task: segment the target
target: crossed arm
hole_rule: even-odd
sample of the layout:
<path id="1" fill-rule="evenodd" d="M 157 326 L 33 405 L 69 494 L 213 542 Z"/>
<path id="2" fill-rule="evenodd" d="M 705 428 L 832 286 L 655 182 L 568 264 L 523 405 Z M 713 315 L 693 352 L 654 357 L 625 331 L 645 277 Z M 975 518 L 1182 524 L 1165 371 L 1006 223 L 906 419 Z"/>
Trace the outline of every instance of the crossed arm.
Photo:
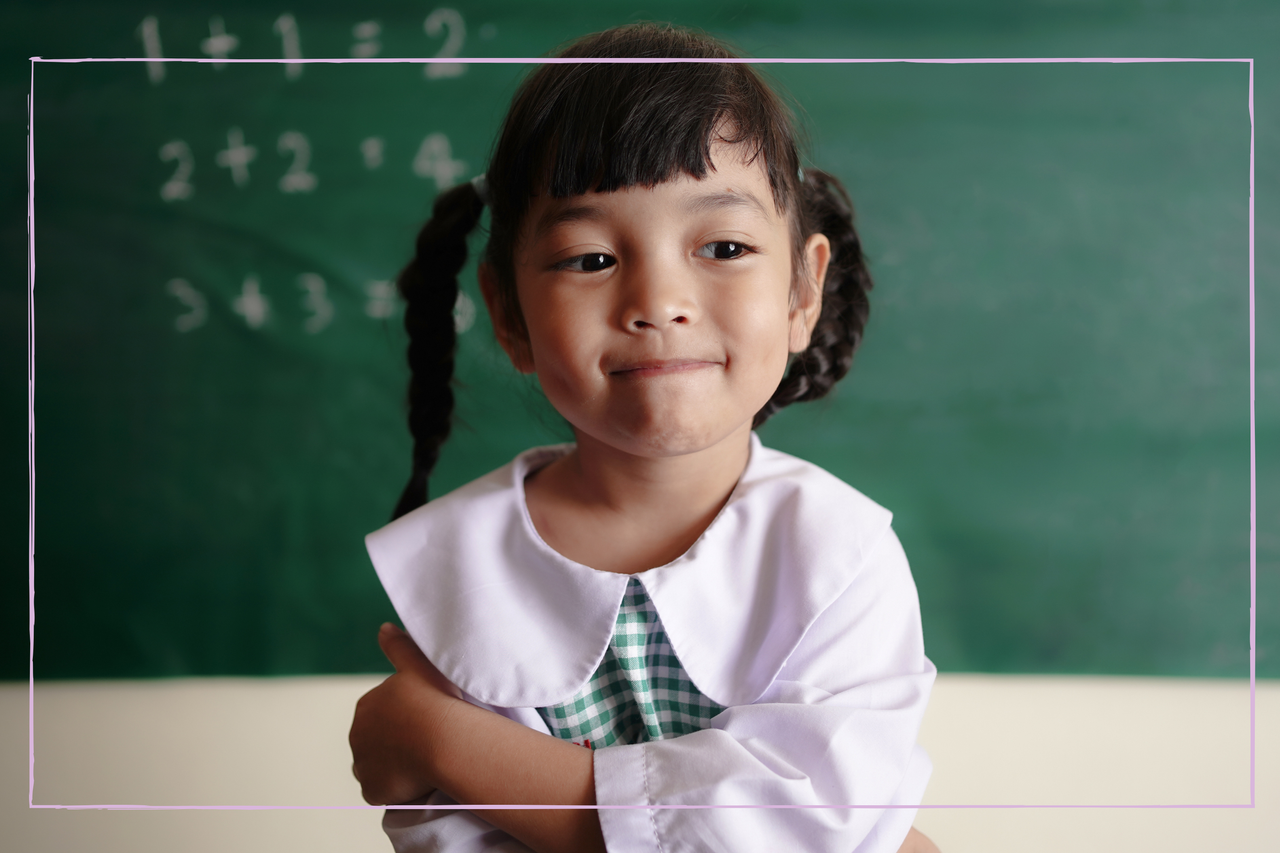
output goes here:
<path id="1" fill-rule="evenodd" d="M 366 800 L 373 805 L 416 801 L 438 788 L 460 803 L 575 805 L 595 805 L 592 751 L 552 737 L 464 701 L 458 692 L 426 659 L 406 633 L 386 623 L 379 632 L 379 644 L 397 672 L 358 701 L 349 738 L 354 758 L 353 770 Z M 540 853 L 606 851 L 598 817 L 594 809 L 476 809 L 474 813 Z"/>
<path id="2" fill-rule="evenodd" d="M 379 632 L 379 644 L 397 672 L 358 701 L 350 735 L 355 774 L 366 800 L 372 804 L 402 803 L 422 799 L 438 788 L 459 803 L 595 805 L 592 751 L 532 730 L 516 722 L 465 702 L 455 687 L 436 670 L 404 632 L 387 623 Z M 595 809 L 476 809 L 474 813 L 539 853 L 563 851 L 605 851 L 600 822 Z M 939 853 L 937 846 L 913 827 L 897 853 Z"/>

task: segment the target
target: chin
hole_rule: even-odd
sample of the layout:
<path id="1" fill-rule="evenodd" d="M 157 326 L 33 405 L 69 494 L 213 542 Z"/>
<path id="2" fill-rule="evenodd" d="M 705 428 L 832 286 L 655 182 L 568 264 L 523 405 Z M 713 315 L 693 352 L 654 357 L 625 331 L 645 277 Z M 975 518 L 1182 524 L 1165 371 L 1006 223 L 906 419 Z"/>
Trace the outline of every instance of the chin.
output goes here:
<path id="1" fill-rule="evenodd" d="M 678 456 L 699 452 L 715 445 L 732 435 L 737 428 L 726 428 L 722 425 L 714 425 L 692 419 L 670 418 L 651 418 L 622 432 L 620 448 L 635 455 L 654 458 Z"/>
<path id="2" fill-rule="evenodd" d="M 634 455 L 652 458 L 663 458 L 681 456 L 698 452 L 706 449 L 714 443 L 702 439 L 681 434 L 639 437 L 631 442 Z"/>

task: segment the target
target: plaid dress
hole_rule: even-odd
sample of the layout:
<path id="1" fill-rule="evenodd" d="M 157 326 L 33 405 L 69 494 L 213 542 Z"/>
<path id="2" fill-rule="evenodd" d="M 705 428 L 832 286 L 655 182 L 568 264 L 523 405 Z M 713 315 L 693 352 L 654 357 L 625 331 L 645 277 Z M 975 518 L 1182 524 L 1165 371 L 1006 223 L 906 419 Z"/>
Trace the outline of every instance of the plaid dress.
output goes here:
<path id="1" fill-rule="evenodd" d="M 565 703 L 536 709 L 554 736 L 591 748 L 638 743 L 678 736 L 704 728 L 724 708 L 703 695 L 690 680 L 672 649 L 653 605 L 640 582 L 631 577 L 616 618 L 615 633 L 597 670 L 578 694 Z"/>

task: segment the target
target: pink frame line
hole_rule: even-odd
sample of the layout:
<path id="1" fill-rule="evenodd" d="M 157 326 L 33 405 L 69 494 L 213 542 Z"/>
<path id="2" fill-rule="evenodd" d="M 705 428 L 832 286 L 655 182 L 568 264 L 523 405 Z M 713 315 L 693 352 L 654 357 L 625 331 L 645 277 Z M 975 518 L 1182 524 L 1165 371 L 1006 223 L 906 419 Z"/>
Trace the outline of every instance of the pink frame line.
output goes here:
<path id="1" fill-rule="evenodd" d="M 28 289 L 27 312 L 28 335 L 29 505 L 29 772 L 28 807 L 72 810 L 95 809 L 130 810 L 333 810 L 483 808 L 522 809 L 566 808 L 575 809 L 703 809 L 707 808 L 822 809 L 1249 809 L 1256 808 L 1256 461 L 1255 372 L 1255 182 L 1254 58 L 901 58 L 887 59 L 853 58 L 615 59 L 474 57 L 424 58 L 308 58 L 290 59 L 142 58 L 137 57 L 52 59 L 32 56 L 28 102 Z M 358 806 L 158 805 L 126 804 L 64 805 L 34 804 L 34 655 L 35 633 L 34 511 L 35 479 L 34 454 L 34 299 L 35 263 L 34 70 L 37 63 L 94 63 L 99 62 L 262 64 L 497 64 L 642 63 L 829 64 L 1111 64 L 1161 63 L 1247 63 L 1249 67 L 1248 102 L 1250 133 L 1248 222 L 1249 320 L 1250 527 L 1249 536 L 1250 589 L 1249 632 L 1250 738 L 1249 803 L 1209 804 L 983 804 L 889 805 L 734 805 L 571 806 L 463 804 L 451 805 Z"/>

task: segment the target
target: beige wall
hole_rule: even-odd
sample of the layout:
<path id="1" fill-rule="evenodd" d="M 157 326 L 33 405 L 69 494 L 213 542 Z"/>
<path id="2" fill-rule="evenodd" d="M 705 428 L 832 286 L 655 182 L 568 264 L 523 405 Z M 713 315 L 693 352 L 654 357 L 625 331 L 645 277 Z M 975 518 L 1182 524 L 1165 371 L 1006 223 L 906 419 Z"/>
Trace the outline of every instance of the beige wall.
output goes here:
<path id="1" fill-rule="evenodd" d="M 1247 683 L 1229 681 L 975 676 L 941 676 L 921 736 L 936 765 L 927 804 L 1022 804 L 1247 803 L 1249 798 L 1249 695 Z M 352 677 L 323 679 L 214 680 L 40 684 L 35 693 L 35 802 L 70 804 L 361 806 L 358 788 L 350 775 L 345 736 L 354 700 L 378 679 Z M 76 811 L 27 808 L 27 686 L 3 683 L 0 687 L 0 755 L 7 770 L 1 781 L 3 848 L 20 853 L 206 851 L 387 851 L 376 810 L 294 811 Z M 1266 682 L 1258 690 L 1257 809 L 924 809 L 915 822 L 948 853 L 1100 850 L 1220 851 L 1268 849 L 1280 836 L 1280 683 Z"/>

